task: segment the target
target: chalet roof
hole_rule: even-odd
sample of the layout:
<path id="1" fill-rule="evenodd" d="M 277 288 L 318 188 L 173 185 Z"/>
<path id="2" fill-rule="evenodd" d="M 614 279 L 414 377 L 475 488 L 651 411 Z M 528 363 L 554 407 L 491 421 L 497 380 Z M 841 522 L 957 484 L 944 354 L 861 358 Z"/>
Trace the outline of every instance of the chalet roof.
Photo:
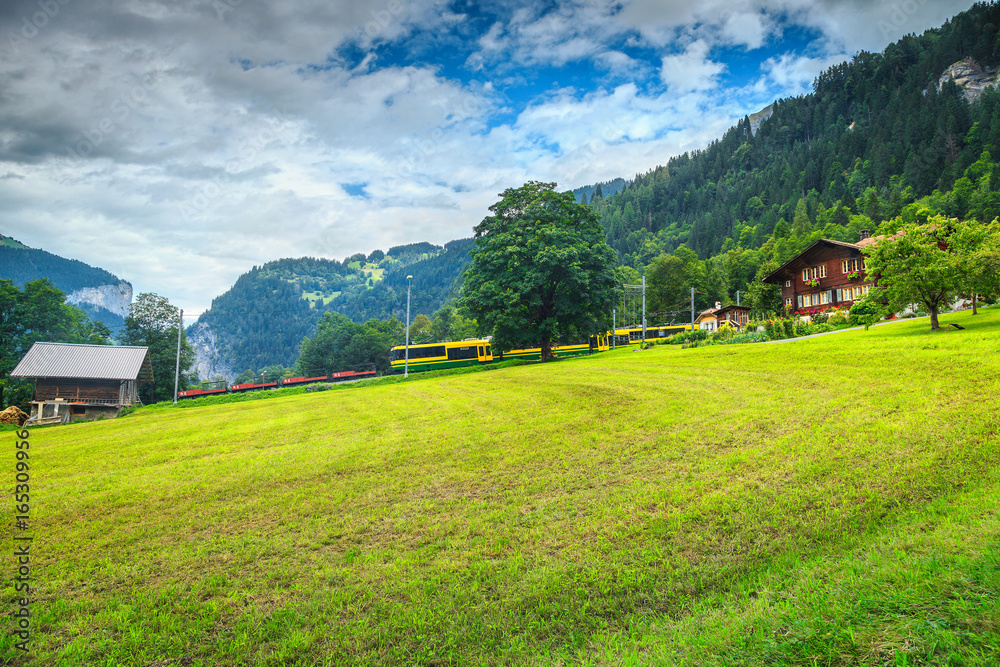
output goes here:
<path id="1" fill-rule="evenodd" d="M 780 284 L 786 280 L 786 273 L 792 266 L 801 261 L 804 256 L 821 247 L 842 247 L 854 250 L 859 250 L 863 245 L 850 243 L 829 239 L 819 239 L 783 264 L 777 269 L 762 279 L 762 283 L 776 284 Z M 872 239 L 871 243 L 876 242 Z"/>
<path id="2" fill-rule="evenodd" d="M 36 342 L 11 373 L 10 377 L 39 378 L 59 378 L 117 380 L 152 380 L 151 363 L 147 347 L 129 346 L 116 346 Z"/>
<path id="3" fill-rule="evenodd" d="M 731 304 L 713 311 L 717 314 L 720 314 L 730 310 L 737 311 L 744 311 L 749 312 L 751 309 L 745 306 Z"/>

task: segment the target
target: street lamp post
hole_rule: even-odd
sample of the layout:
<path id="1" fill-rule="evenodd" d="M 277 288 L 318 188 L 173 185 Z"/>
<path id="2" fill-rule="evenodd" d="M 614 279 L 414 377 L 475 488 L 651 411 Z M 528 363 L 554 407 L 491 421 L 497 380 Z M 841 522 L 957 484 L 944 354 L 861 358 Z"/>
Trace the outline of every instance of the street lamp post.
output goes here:
<path id="1" fill-rule="evenodd" d="M 408 378 L 408 358 L 410 315 L 410 292 L 412 275 L 408 275 L 406 278 L 408 282 L 407 293 L 407 305 L 405 350 L 404 373 L 404 378 Z"/>

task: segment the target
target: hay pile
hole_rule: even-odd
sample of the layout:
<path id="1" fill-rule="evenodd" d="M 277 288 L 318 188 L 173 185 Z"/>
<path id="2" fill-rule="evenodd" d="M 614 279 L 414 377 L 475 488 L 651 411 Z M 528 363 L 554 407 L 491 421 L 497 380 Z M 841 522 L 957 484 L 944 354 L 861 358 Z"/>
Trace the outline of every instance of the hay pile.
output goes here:
<path id="1" fill-rule="evenodd" d="M 14 424 L 21 427 L 28 418 L 28 415 L 26 414 L 16 406 L 11 406 L 1 412 L 0 413 L 0 424 Z"/>

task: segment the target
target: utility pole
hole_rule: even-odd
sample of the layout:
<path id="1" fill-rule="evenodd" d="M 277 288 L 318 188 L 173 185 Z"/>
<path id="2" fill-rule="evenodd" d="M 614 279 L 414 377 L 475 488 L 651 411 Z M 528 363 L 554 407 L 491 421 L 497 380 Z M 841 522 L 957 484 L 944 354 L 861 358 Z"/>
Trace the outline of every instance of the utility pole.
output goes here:
<path id="1" fill-rule="evenodd" d="M 180 309 L 179 313 L 177 350 L 175 372 L 175 384 L 173 402 L 175 405 L 178 400 L 179 370 L 179 366 L 181 347 L 181 336 L 183 325 L 183 309 Z"/>
<path id="2" fill-rule="evenodd" d="M 644 345 L 646 341 L 646 281 L 644 274 L 642 277 L 642 336 Z"/>
<path id="3" fill-rule="evenodd" d="M 691 330 L 694 330 L 695 319 L 694 300 L 694 296 L 695 290 L 692 286 L 691 291 Z"/>
<path id="4" fill-rule="evenodd" d="M 738 289 L 737 294 L 737 304 L 735 304 L 739 307 L 741 305 L 740 302 L 740 292 Z"/>
<path id="5" fill-rule="evenodd" d="M 404 378 L 408 378 L 408 357 L 409 337 L 410 315 L 410 291 L 412 275 L 408 275 L 406 278 L 408 282 L 407 301 L 407 314 L 405 351 L 404 372 Z"/>
<path id="6" fill-rule="evenodd" d="M 615 334 L 616 326 L 616 311 L 617 310 L 613 309 L 613 317 L 612 340 L 612 349 L 616 349 L 616 332 Z"/>

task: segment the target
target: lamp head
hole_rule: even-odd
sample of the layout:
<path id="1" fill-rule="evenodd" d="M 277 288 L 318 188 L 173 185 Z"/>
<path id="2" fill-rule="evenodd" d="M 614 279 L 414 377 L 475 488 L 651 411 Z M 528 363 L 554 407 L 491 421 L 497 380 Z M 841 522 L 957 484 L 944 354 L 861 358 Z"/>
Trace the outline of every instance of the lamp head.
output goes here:
<path id="1" fill-rule="evenodd" d="M 412 275 L 408 275 L 406 278 L 407 280 L 411 280 L 412 279 Z"/>

